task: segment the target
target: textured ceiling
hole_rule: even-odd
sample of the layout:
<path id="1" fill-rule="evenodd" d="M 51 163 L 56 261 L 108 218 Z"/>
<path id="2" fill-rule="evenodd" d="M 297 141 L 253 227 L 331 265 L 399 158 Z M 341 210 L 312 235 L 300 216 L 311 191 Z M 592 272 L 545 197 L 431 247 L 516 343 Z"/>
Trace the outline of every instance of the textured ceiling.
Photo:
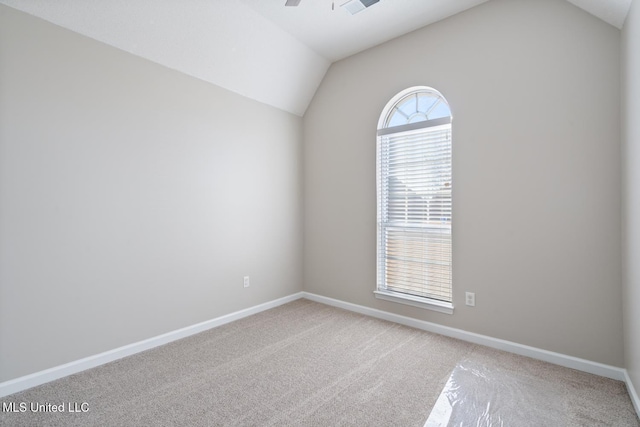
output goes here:
<path id="1" fill-rule="evenodd" d="M 339 6 L 347 0 L 301 0 L 298 7 L 282 8 L 283 0 L 241 0 L 261 14 L 331 61 L 335 61 L 445 18 L 487 1 L 482 0 L 382 0 L 364 11 L 352 16 Z M 621 29 L 632 0 L 567 0 L 615 27 Z"/>
<path id="2" fill-rule="evenodd" d="M 631 4 L 633 0 L 568 0 L 568 1 L 610 24 L 620 29 L 622 29 Z"/>
<path id="3" fill-rule="evenodd" d="M 347 0 L 301 0 L 298 7 L 283 7 L 284 1 L 276 0 L 240 0 L 311 48 L 319 54 L 333 62 L 445 18 L 487 1 L 487 0 L 383 0 L 360 12 L 353 16 L 339 6 Z"/>
<path id="4" fill-rule="evenodd" d="M 331 62 L 341 59 L 482 3 L 488 0 L 382 0 L 354 16 L 339 6 L 347 0 L 301 0 L 299 7 L 284 7 L 285 0 L 195 0 L 187 2 L 172 0 L 0 0 L 0 4 L 4 4 L 123 50 L 209 82 L 245 96 L 300 116 L 304 113 Z M 622 27 L 632 0 L 567 0 L 617 28 Z"/>

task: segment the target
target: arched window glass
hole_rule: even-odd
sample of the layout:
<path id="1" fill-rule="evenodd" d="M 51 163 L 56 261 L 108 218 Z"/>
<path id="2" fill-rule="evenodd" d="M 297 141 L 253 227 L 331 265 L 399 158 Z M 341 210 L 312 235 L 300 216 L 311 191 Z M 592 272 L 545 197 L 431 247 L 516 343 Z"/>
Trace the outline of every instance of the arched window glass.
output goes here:
<path id="1" fill-rule="evenodd" d="M 452 312 L 452 148 L 451 127 L 452 117 L 448 102 L 438 91 L 427 87 L 414 87 L 401 92 L 391 99 L 380 116 L 377 141 L 378 261 L 378 274 L 377 297 L 422 306 L 444 312 Z"/>
<path id="2" fill-rule="evenodd" d="M 386 115 L 383 128 L 388 128 L 411 123 L 424 122 L 430 120 L 452 116 L 448 105 L 444 98 L 438 93 L 426 88 L 420 90 L 410 92 L 397 101 Z"/>

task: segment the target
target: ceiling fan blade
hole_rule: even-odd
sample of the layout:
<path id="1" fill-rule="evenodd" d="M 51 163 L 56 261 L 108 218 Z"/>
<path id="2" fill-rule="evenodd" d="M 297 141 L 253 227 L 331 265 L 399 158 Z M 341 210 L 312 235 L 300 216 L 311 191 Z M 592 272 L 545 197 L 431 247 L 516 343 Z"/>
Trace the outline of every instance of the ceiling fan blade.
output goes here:
<path id="1" fill-rule="evenodd" d="M 300 0 L 286 0 L 286 2 L 285 6 L 298 6 L 300 2 Z"/>
<path id="2" fill-rule="evenodd" d="M 379 2 L 379 0 L 349 0 L 341 6 L 353 15 L 369 7 L 374 4 Z"/>

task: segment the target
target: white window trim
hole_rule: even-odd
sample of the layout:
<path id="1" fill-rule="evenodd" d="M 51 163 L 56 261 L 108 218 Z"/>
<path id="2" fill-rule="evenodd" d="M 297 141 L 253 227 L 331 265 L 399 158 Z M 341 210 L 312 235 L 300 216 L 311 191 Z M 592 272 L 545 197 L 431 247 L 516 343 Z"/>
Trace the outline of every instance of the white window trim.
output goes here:
<path id="1" fill-rule="evenodd" d="M 375 297 L 379 299 L 411 306 L 430 310 L 450 315 L 454 313 L 453 298 L 451 302 L 443 301 L 432 298 L 392 291 L 384 288 L 378 283 L 374 292 Z M 387 114 L 381 114 L 378 125 L 377 138 L 390 134 L 438 126 L 451 123 L 451 117 L 441 118 L 403 125 L 384 128 L 384 126 L 388 113 L 392 107 L 394 105 L 407 95 L 421 89 L 427 89 L 441 95 L 444 100 L 444 97 L 437 90 L 430 88 L 417 86 L 406 89 L 395 96 L 390 100 L 384 110 Z M 376 159 L 377 167 L 379 167 L 379 159 Z M 379 244 L 379 237 L 377 237 L 377 244 Z M 377 148 L 377 156 L 380 154 Z M 378 253 L 381 249 L 377 248 Z M 380 144 L 379 138 L 377 144 Z"/>
<path id="2" fill-rule="evenodd" d="M 416 296 L 383 290 L 376 290 L 374 293 L 376 298 L 379 299 L 403 304 L 416 307 L 430 310 L 446 314 L 453 314 L 454 310 L 454 305 L 450 303 L 429 298 L 424 298 Z"/>

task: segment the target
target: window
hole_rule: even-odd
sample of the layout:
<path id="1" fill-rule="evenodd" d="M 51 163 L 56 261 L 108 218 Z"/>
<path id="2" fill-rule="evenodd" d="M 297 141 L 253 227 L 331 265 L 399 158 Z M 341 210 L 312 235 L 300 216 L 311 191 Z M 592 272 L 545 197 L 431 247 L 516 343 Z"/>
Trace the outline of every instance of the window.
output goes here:
<path id="1" fill-rule="evenodd" d="M 385 107 L 379 121 L 377 143 L 377 246 L 377 284 L 376 297 L 452 314 L 452 152 L 451 127 L 452 117 L 448 103 L 440 93 L 433 89 L 425 87 L 414 87 L 399 93 Z"/>

